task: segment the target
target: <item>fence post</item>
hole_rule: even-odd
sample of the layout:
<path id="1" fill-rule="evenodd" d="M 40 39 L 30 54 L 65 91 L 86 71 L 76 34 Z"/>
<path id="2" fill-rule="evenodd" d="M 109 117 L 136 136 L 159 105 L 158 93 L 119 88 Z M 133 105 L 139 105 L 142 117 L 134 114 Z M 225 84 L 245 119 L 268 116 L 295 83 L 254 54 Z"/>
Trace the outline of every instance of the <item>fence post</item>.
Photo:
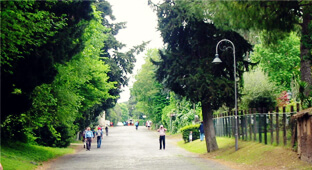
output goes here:
<path id="1" fill-rule="evenodd" d="M 248 138 L 248 115 L 247 110 L 244 110 L 244 114 L 245 124 L 244 123 L 245 127 L 245 132 L 244 130 L 245 135 L 245 139 L 247 142 Z"/>
<path id="2" fill-rule="evenodd" d="M 294 113 L 294 106 L 291 106 L 291 119 L 290 117 L 291 123 L 290 121 L 291 125 L 290 123 L 291 127 L 291 148 L 294 148 L 295 144 L 295 142 L 296 136 L 295 138 L 296 132 L 296 125 L 295 127 L 296 123 L 296 120 L 294 119 L 292 119 L 292 117 Z"/>
<path id="3" fill-rule="evenodd" d="M 225 125 L 224 127 L 225 123 L 225 120 L 224 122 L 225 118 L 223 113 L 221 113 L 221 120 L 222 124 L 221 133 L 222 135 L 220 136 L 225 136 L 224 132 L 225 130 Z"/>
<path id="4" fill-rule="evenodd" d="M 235 111 L 231 111 L 232 123 L 232 136 L 235 137 Z"/>
<path id="5" fill-rule="evenodd" d="M 244 129 L 244 117 L 243 110 L 241 110 L 240 118 L 241 132 L 242 136 L 242 140 L 245 140 Z"/>
<path id="6" fill-rule="evenodd" d="M 273 127 L 273 112 L 272 114 L 273 110 L 274 109 L 270 108 L 270 125 L 271 139 L 271 143 L 272 145 L 274 140 Z"/>
<path id="7" fill-rule="evenodd" d="M 229 116 L 228 112 L 225 112 L 226 116 L 227 130 L 226 128 L 227 134 L 228 135 L 226 136 L 231 137 L 230 132 L 230 116 L 229 118 L 230 114 Z"/>
<path id="8" fill-rule="evenodd" d="M 226 112 L 226 113 L 228 117 L 228 137 L 231 137 L 231 117 L 230 112 Z"/>
<path id="9" fill-rule="evenodd" d="M 278 146 L 279 144 L 279 109 L 280 108 L 276 107 L 276 142 Z"/>
<path id="10" fill-rule="evenodd" d="M 260 108 L 258 108 L 259 116 L 258 120 L 259 122 L 258 127 L 259 131 L 258 129 L 259 137 L 259 143 L 262 143 L 262 131 L 263 117 L 262 109 Z"/>
<path id="11" fill-rule="evenodd" d="M 264 137 L 265 143 L 267 146 L 267 117 L 266 108 L 263 108 L 264 118 Z"/>
<path id="12" fill-rule="evenodd" d="M 226 138 L 227 134 L 227 120 L 226 113 L 227 112 L 223 113 L 224 119 L 224 125 L 225 123 L 223 130 L 224 128 L 224 135 Z"/>
<path id="13" fill-rule="evenodd" d="M 249 138 L 251 142 L 252 138 L 252 119 L 251 121 L 252 117 L 252 111 L 249 107 Z"/>
<path id="14" fill-rule="evenodd" d="M 283 142 L 285 146 L 287 145 L 287 141 L 286 130 L 286 108 L 284 105 L 283 110 L 283 123 L 282 121 L 283 125 Z"/>
<path id="15" fill-rule="evenodd" d="M 240 133 L 240 129 L 241 119 L 240 113 L 237 109 L 237 121 L 236 119 L 237 123 L 237 134 L 238 132 L 237 136 L 238 134 L 238 139 L 242 138 L 241 137 Z"/>
<path id="16" fill-rule="evenodd" d="M 257 136 L 256 131 L 257 133 L 256 127 L 257 129 L 256 122 L 256 116 L 257 116 L 256 112 L 256 108 L 253 108 L 253 113 L 254 117 L 253 115 L 254 125 L 254 129 L 253 127 L 254 133 L 254 140 L 255 142 L 257 138 L 256 134 Z"/>

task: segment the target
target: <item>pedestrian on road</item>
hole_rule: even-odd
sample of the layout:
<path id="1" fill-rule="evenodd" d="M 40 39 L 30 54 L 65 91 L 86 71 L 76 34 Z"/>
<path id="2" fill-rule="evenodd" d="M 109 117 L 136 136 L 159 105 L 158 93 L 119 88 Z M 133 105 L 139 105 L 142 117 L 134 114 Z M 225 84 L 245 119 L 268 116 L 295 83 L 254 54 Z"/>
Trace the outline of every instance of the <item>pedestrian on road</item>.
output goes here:
<path id="1" fill-rule="evenodd" d="M 96 128 L 92 128 L 93 138 L 97 137 L 96 136 Z"/>
<path id="2" fill-rule="evenodd" d="M 86 140 L 85 136 L 87 129 L 87 127 L 82 133 L 83 142 L 84 144 L 84 148 L 86 148 Z"/>
<path id="3" fill-rule="evenodd" d="M 165 131 L 167 131 L 167 129 L 162 126 L 164 125 L 160 125 L 160 127 L 161 128 L 157 129 L 157 133 L 158 131 L 160 136 L 159 139 L 160 147 L 160 151 L 162 149 L 162 145 L 163 143 L 163 148 L 165 151 Z"/>
<path id="4" fill-rule="evenodd" d="M 150 130 L 151 122 L 152 121 L 147 121 L 147 126 L 149 131 Z"/>
<path id="5" fill-rule="evenodd" d="M 108 126 L 106 124 L 105 130 L 106 132 L 106 136 L 108 136 Z"/>
<path id="6" fill-rule="evenodd" d="M 139 122 L 137 122 L 139 121 L 135 122 L 136 130 L 138 130 Z"/>
<path id="7" fill-rule="evenodd" d="M 204 130 L 203 121 L 202 121 L 199 128 L 200 136 L 200 141 L 204 141 L 203 140 L 205 136 L 204 135 Z"/>
<path id="8" fill-rule="evenodd" d="M 90 127 L 87 127 L 87 130 L 85 134 L 86 143 L 87 147 L 87 152 L 89 149 L 89 152 L 91 148 L 92 138 L 94 138 L 93 132 L 92 132 Z"/>
<path id="9" fill-rule="evenodd" d="M 102 141 L 103 135 L 102 128 L 100 127 L 98 127 L 98 129 L 96 133 L 97 135 L 97 148 L 100 148 L 101 144 L 101 139 Z"/>

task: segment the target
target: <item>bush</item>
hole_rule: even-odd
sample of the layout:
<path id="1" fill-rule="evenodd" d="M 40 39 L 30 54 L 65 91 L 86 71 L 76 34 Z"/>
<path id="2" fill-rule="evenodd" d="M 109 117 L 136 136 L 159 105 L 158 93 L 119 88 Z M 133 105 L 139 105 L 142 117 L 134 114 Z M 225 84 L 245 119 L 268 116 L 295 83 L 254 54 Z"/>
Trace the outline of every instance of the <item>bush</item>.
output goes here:
<path id="1" fill-rule="evenodd" d="M 182 132 L 182 137 L 185 143 L 190 142 L 189 139 L 189 135 L 192 130 L 192 140 L 195 140 L 200 138 L 199 129 L 200 124 L 194 124 L 196 125 L 191 125 L 185 126 L 180 129 L 181 134 Z"/>
<path id="2" fill-rule="evenodd" d="M 269 108 L 274 108 L 276 105 L 276 95 L 280 89 L 276 87 L 273 83 L 270 82 L 268 76 L 262 71 L 258 68 L 257 69 L 244 73 L 244 87 L 242 91 L 243 97 L 242 95 L 240 107 L 241 109 L 256 108 L 262 107 Z"/>

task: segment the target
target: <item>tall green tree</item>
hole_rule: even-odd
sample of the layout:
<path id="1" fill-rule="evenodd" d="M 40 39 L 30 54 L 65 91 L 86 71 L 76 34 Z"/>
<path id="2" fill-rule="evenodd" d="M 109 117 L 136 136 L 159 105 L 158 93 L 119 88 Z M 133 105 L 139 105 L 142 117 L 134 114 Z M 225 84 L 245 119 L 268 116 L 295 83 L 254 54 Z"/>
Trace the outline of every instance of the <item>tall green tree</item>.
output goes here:
<path id="1" fill-rule="evenodd" d="M 143 64 L 141 69 L 136 76 L 136 81 L 133 85 L 133 87 L 131 90 L 131 96 L 134 96 L 135 100 L 138 101 L 136 108 L 147 115 L 148 119 L 150 119 L 155 123 L 161 123 L 161 118 L 162 110 L 168 103 L 167 98 L 166 100 L 167 95 L 164 91 L 161 83 L 157 82 L 155 75 L 156 67 L 152 64 L 151 59 L 155 60 L 159 60 L 159 55 L 157 49 L 149 49 L 145 57 L 145 64 Z"/>
<path id="2" fill-rule="evenodd" d="M 1 126 L 8 132 L 14 128 L 21 129 L 8 137 L 16 136 L 20 132 L 26 134 L 30 138 L 40 144 L 52 146 L 68 146 L 71 137 L 77 131 L 80 124 L 73 123 L 79 119 L 94 120 L 97 115 L 92 112 L 86 112 L 97 105 L 103 103 L 109 99 L 114 98 L 109 93 L 110 90 L 115 88 L 115 82 L 111 82 L 108 77 L 109 67 L 100 57 L 101 50 L 104 46 L 104 42 L 108 37 L 107 35 L 108 29 L 102 25 L 100 13 L 91 2 L 86 4 L 92 11 L 87 15 L 90 20 L 80 19 L 74 27 L 78 27 L 82 34 L 75 39 L 71 39 L 73 44 L 81 44 L 73 47 L 78 48 L 71 55 L 72 49 L 70 48 L 63 52 L 68 58 L 62 58 L 62 62 L 52 63 L 47 62 L 54 65 L 57 73 L 54 79 L 51 83 L 46 83 L 36 86 L 34 90 L 30 92 L 30 98 L 28 99 L 31 103 L 30 109 L 19 115 L 15 116 L 9 115 L 4 122 L 5 126 Z M 63 40 L 70 41 L 71 36 L 69 35 Z M 62 9 L 62 4 L 58 4 L 59 10 Z M 63 45 L 59 50 L 66 49 Z M 20 90 L 25 93 L 25 88 Z"/>
<path id="3" fill-rule="evenodd" d="M 116 19 L 113 13 L 111 5 L 107 1 L 103 0 L 99 0 L 96 4 L 98 10 L 102 11 L 101 15 L 102 17 L 102 25 L 103 25 L 111 30 L 108 33 L 108 38 L 104 42 L 105 46 L 102 49 L 103 53 L 101 55 L 103 60 L 109 65 L 111 70 L 108 74 L 110 80 L 108 81 L 117 82 L 116 86 L 117 88 L 110 90 L 110 94 L 117 97 L 113 99 L 110 99 L 104 103 L 102 103 L 101 108 L 105 110 L 105 109 L 113 107 L 116 103 L 119 98 L 120 93 L 122 92 L 121 87 L 123 86 L 127 86 L 129 79 L 127 75 L 131 74 L 133 70 L 136 60 L 135 55 L 141 53 L 145 48 L 147 42 L 143 42 L 143 43 L 136 46 L 132 47 L 125 53 L 123 49 L 126 45 L 116 39 L 116 35 L 118 34 L 120 30 L 126 28 L 126 22 L 122 22 L 114 23 L 112 22 Z"/>
<path id="4" fill-rule="evenodd" d="M 1 117 L 2 121 L 8 120 L 7 126 L 12 128 L 1 128 L 2 132 L 6 129 L 16 134 L 14 137 L 20 140 L 19 131 L 12 131 L 12 129 L 23 129 L 22 124 L 17 120 L 30 110 L 33 104 L 34 96 L 39 96 L 32 93 L 41 91 L 50 92 L 52 87 L 44 84 L 50 84 L 54 79 L 57 73 L 56 63 L 64 63 L 70 60 L 75 54 L 79 53 L 84 45 L 80 39 L 84 29 L 92 17 L 90 14 L 92 13 L 91 2 L 73 1 L 74 2 L 64 1 L 1 1 L 1 78 L 2 82 L 1 87 L 1 97 L 6 100 L 1 100 Z M 46 102 L 33 107 L 44 109 L 44 105 L 54 105 L 56 101 L 47 93 L 40 93 L 42 97 L 46 96 L 47 100 L 41 100 Z M 38 115 L 43 114 L 38 109 Z M 36 87 L 43 85 L 40 89 Z"/>
<path id="5" fill-rule="evenodd" d="M 301 1 L 297 0 L 295 1 L 228 1 L 208 3 L 207 15 L 219 28 L 232 29 L 243 29 L 247 30 L 251 29 L 263 31 L 267 43 L 275 43 L 276 40 L 287 36 L 289 32 L 299 30 L 300 34 L 300 69 L 301 81 L 306 84 L 301 92 L 307 97 L 312 96 L 312 75 L 311 71 L 312 49 L 312 5 L 311 1 Z M 311 100 L 309 105 L 312 105 Z"/>
<path id="6" fill-rule="evenodd" d="M 260 44 L 255 45 L 254 50 L 250 58 L 254 63 L 259 63 L 259 65 L 268 75 L 269 79 L 278 86 L 286 88 L 281 90 L 290 90 L 292 81 L 298 82 L 300 79 L 300 39 L 295 33 L 291 33 L 289 36 L 277 41 L 275 44 L 268 45 Z"/>
<path id="7" fill-rule="evenodd" d="M 234 93 L 233 52 L 231 48 L 224 48 L 224 51 L 218 50 L 223 63 L 219 65 L 212 64 L 212 60 L 214 59 L 217 42 L 224 38 L 230 39 L 235 44 L 236 50 L 237 72 L 236 76 L 242 80 L 241 77 L 245 67 L 248 63 L 242 59 L 245 53 L 251 50 L 251 45 L 237 33 L 232 31 L 225 31 L 219 30 L 211 23 L 207 22 L 203 16 L 204 12 L 199 1 L 190 2 L 186 1 L 175 1 L 171 0 L 155 6 L 158 18 L 158 28 L 166 46 L 165 51 L 160 51 L 161 62 L 154 62 L 157 66 L 157 80 L 162 83 L 168 88 L 177 94 L 185 97 L 195 103 L 201 102 L 206 139 L 207 153 L 218 149 L 213 123 L 213 109 L 217 109 L 223 105 L 227 105 L 233 108 L 234 100 Z M 224 43 L 220 46 L 228 46 L 229 44 Z"/>

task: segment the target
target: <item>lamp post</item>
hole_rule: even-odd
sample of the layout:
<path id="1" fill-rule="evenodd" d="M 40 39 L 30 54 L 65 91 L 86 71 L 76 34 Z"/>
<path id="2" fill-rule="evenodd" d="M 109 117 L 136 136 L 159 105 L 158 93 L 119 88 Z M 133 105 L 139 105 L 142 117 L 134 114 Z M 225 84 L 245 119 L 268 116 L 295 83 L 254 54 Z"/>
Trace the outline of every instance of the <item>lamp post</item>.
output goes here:
<path id="1" fill-rule="evenodd" d="M 225 41 L 230 43 L 233 47 L 227 47 L 233 49 L 234 65 L 234 80 L 235 96 L 235 149 L 237 152 L 238 148 L 238 131 L 237 108 L 237 91 L 236 74 L 236 63 L 235 52 L 235 48 L 234 43 L 227 39 L 223 39 L 219 41 L 216 46 L 216 51 L 215 58 L 212 63 L 218 64 L 222 62 L 220 58 L 219 57 L 218 51 L 218 47 L 220 43 Z"/>

